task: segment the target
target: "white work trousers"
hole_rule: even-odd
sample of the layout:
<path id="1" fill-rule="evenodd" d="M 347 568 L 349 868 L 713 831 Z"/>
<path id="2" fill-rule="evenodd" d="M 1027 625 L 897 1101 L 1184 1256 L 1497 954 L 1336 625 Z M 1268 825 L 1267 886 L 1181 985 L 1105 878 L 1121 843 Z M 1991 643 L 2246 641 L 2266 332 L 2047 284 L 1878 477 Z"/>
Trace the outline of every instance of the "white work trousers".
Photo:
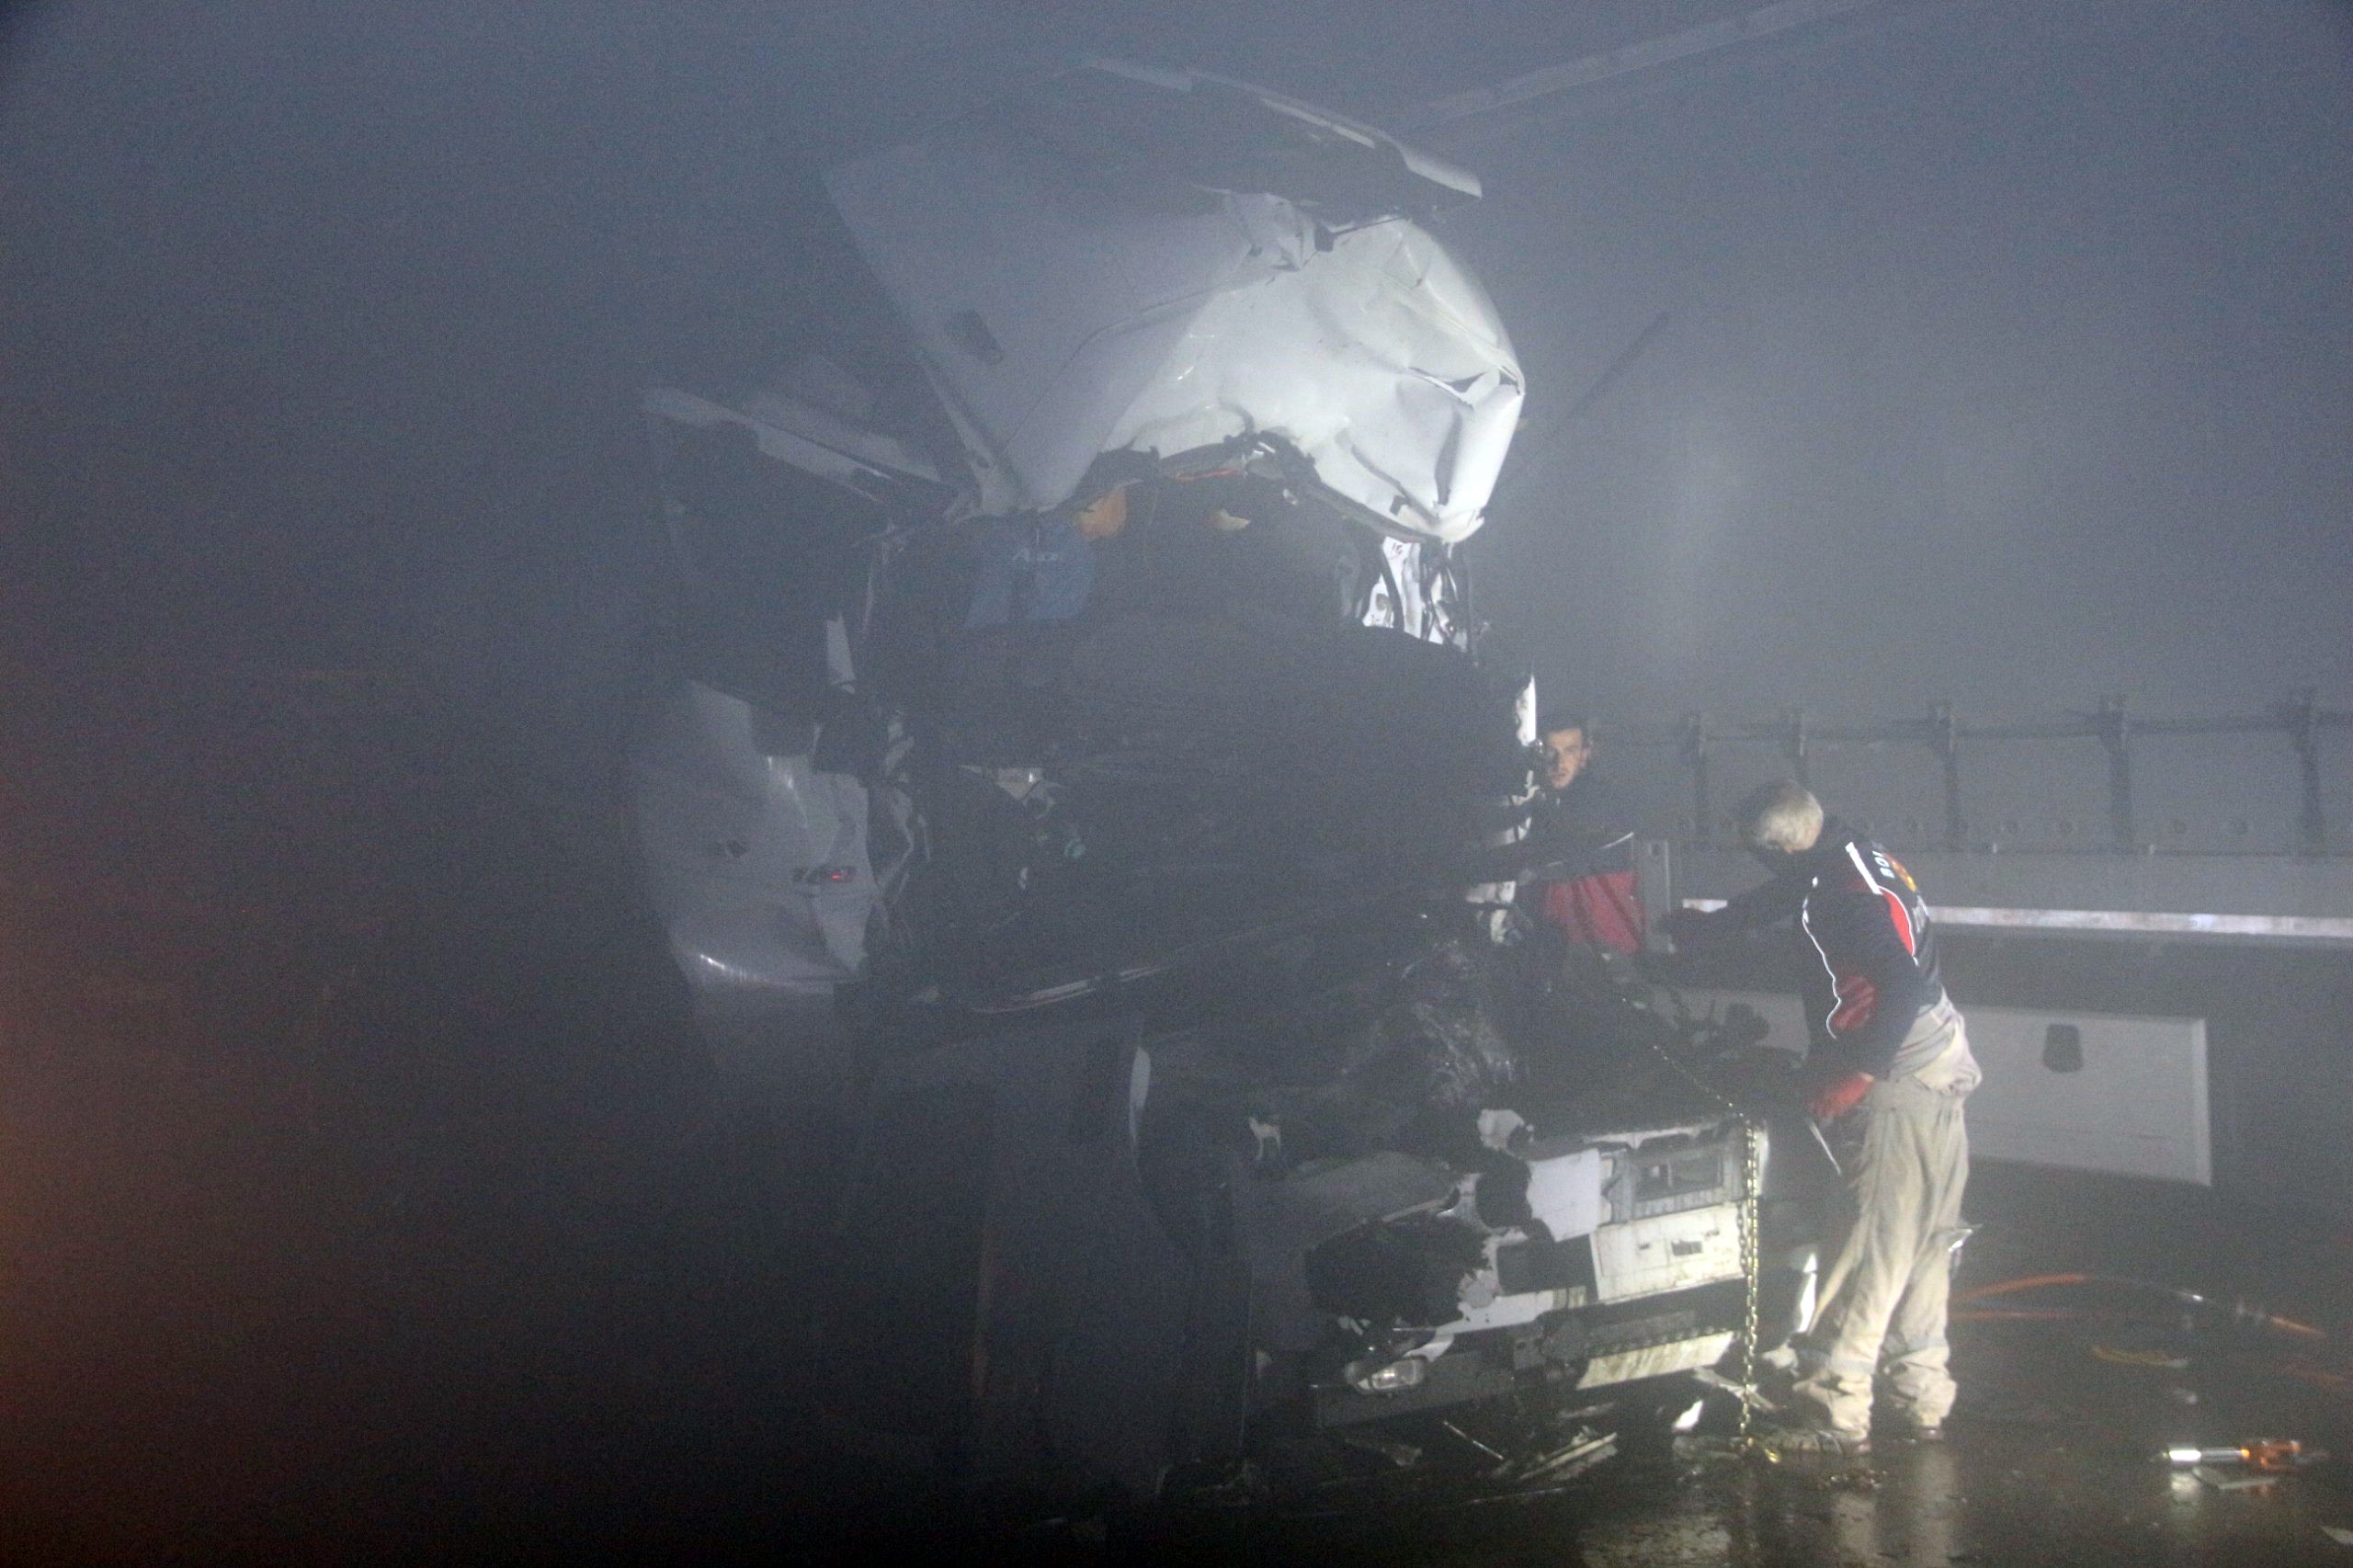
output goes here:
<path id="1" fill-rule="evenodd" d="M 1832 1131 L 1846 1174 L 1846 1200 L 1820 1286 L 1820 1307 L 1798 1343 L 1800 1377 L 1793 1391 L 1802 1414 L 1846 1437 L 1862 1437 L 1870 1429 L 1875 1374 L 1885 1373 L 1891 1407 L 1918 1426 L 1942 1423 L 1955 1394 L 1946 1335 L 1951 1244 L 1958 1239 L 1968 1166 L 1962 1094 L 1936 1089 L 1907 1077 L 1873 1083 L 1863 1102 Z"/>

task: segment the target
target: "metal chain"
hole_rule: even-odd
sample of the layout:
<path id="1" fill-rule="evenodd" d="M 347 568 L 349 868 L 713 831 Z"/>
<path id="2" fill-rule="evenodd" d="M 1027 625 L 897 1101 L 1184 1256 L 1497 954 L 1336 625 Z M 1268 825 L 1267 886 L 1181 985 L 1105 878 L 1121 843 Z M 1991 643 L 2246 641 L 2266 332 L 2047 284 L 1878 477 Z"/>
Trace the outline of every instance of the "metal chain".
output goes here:
<path id="1" fill-rule="evenodd" d="M 1750 1440 L 1757 1344 L 1761 1264 L 1761 1243 L 1758 1214 L 1760 1189 L 1759 1124 L 1739 1104 L 1668 1051 L 1655 1037 L 1648 1042 L 1662 1060 L 1707 1096 L 1739 1119 L 1743 1161 L 1743 1189 L 1740 1212 L 1740 1245 L 1744 1289 L 1744 1324 L 1741 1338 L 1737 1442 L 1745 1449 Z"/>
<path id="2" fill-rule="evenodd" d="M 1753 1413 L 1752 1396 L 1756 1381 L 1761 1265 L 1761 1242 L 1758 1215 L 1761 1168 L 1759 1127 L 1755 1120 L 1744 1114 L 1741 1124 L 1744 1190 L 1741 1221 L 1741 1245 L 1744 1279 L 1744 1325 L 1741 1342 L 1740 1381 L 1743 1391 L 1739 1403 L 1737 1439 L 1744 1447 L 1748 1443 Z"/>

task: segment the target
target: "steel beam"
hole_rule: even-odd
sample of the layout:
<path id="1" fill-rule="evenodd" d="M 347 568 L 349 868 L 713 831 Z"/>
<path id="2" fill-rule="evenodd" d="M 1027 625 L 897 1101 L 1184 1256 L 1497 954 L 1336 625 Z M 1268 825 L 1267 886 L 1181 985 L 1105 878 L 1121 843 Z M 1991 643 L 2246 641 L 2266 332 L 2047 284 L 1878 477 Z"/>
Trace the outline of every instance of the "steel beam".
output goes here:
<path id="1" fill-rule="evenodd" d="M 2353 947 L 2353 858 L 2279 856 L 2146 855 L 2126 858 L 2097 852 L 1978 854 L 1927 851 L 1904 855 L 1938 917 L 1950 925 L 2006 929 L 2032 934 L 2167 937 L 2207 940 Z M 1747 856 L 1724 848 L 1678 845 L 1673 854 L 1673 903 L 1722 900 L 1756 884 L 1761 875 Z"/>

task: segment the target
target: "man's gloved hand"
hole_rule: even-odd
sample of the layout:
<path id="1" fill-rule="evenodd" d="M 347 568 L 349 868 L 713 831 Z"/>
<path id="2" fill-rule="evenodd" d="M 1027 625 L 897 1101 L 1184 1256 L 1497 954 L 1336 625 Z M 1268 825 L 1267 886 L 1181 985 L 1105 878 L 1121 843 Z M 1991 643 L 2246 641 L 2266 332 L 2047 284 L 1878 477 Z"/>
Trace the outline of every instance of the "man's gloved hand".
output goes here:
<path id="1" fill-rule="evenodd" d="M 1660 930 L 1680 949 L 1704 944 L 1724 934 L 1721 923 L 1708 912 L 1686 907 L 1677 907 L 1666 913 L 1660 921 Z"/>
<path id="2" fill-rule="evenodd" d="M 1807 1111 L 1818 1123 L 1834 1121 L 1854 1108 L 1863 1098 L 1875 1080 L 1870 1074 L 1852 1072 L 1847 1074 L 1814 1079 L 1807 1086 L 1805 1092 Z"/>

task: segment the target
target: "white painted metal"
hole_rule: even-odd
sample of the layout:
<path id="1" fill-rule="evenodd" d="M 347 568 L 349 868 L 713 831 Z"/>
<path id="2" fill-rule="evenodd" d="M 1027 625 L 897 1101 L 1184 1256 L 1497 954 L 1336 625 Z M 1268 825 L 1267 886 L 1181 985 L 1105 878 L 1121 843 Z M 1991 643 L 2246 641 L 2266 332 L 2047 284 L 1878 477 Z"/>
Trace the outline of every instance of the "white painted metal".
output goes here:
<path id="1" fill-rule="evenodd" d="M 745 701 L 698 684 L 683 681 L 632 746 L 628 763 L 633 811 L 652 901 L 670 933 L 676 957 L 699 994 L 800 993 L 821 998 L 859 971 L 874 891 L 866 846 L 867 791 L 848 776 L 817 771 L 807 756 L 767 756 L 756 740 L 753 711 Z"/>
<path id="2" fill-rule="evenodd" d="M 1554 1311 L 1589 1306 L 1591 1294 L 1582 1286 L 1571 1286 L 1497 1296 L 1481 1305 L 1465 1308 L 1461 1317 L 1439 1329 L 1437 1334 L 1449 1344 L 1455 1337 L 1471 1333 L 1529 1324 Z M 1492 1278 L 1495 1247 L 1490 1245 L 1486 1276 Z"/>
<path id="3" fill-rule="evenodd" d="M 1972 1148 L 1985 1156 L 2211 1186 L 2206 1027 L 2202 1019 L 2131 1017 L 2098 1014 L 2052 1015 L 2005 1009 L 1972 1009 L 1968 1016 L 1972 1047 L 1988 1078 L 1972 1098 L 1969 1115 Z M 2081 1072 L 2055 1072 L 2043 1063 L 2046 1032 L 2052 1023 L 2072 1024 L 2081 1031 Z"/>
<path id="4" fill-rule="evenodd" d="M 2353 918 L 2154 911 L 2034 909 L 1982 906 L 1932 905 L 1929 912 L 1940 924 L 1948 926 L 2157 936 L 2279 937 L 2305 941 L 2353 943 Z M 1704 911 L 1724 907 L 1725 899 L 1691 898 L 1680 901 L 1685 906 Z"/>
<path id="5" fill-rule="evenodd" d="M 2034 935 L 2301 946 L 2353 944 L 2353 857 L 2200 853 L 2118 854 L 2110 852 L 2007 850 L 1998 853 L 1898 848 L 1909 869 L 1938 899 L 1931 908 L 1947 926 L 2015 931 Z M 1752 858 L 1733 847 L 1677 843 L 1673 848 L 1674 898 L 1701 907 L 1699 898 L 1721 900 L 1756 884 L 1760 875 Z"/>
<path id="6" fill-rule="evenodd" d="M 1591 1233 L 1603 1220 L 1604 1154 L 1600 1149 L 1595 1147 L 1552 1158 L 1530 1161 L 1527 1200 L 1532 1213 L 1556 1241 Z"/>
<path id="7" fill-rule="evenodd" d="M 1719 1205 L 1600 1227 L 1592 1233 L 1597 1299 L 1614 1301 L 1688 1288 L 1740 1276 L 1739 1211 L 1736 1204 Z"/>
<path id="8" fill-rule="evenodd" d="M 2008 908 L 1939 905 L 1931 907 L 1932 915 L 1946 925 L 2093 932 L 2120 932 L 2153 935 L 2271 937 L 2353 943 L 2353 918 L 2172 912 Z"/>
<path id="9" fill-rule="evenodd" d="M 1973 1156 L 2210 1186 L 2212 1178 L 2205 1020 L 1964 1006 L 1970 1044 L 1986 1076 L 1969 1100 L 1968 1123 Z M 1768 1044 L 1802 1052 L 1809 1040 L 1797 998 L 1782 994 L 1738 991 L 1686 991 L 1683 1002 L 1700 1009 L 1744 1002 L 1770 1024 Z M 2045 1064 L 2046 1041 L 2052 1025 L 2070 1026 L 2080 1033 L 2080 1070 L 2062 1072 Z"/>
<path id="10" fill-rule="evenodd" d="M 1405 117 L 1403 123 L 1415 130 L 1432 128 L 1542 99 L 1555 95 L 1867 8 L 1880 0 L 1778 0 L 1777 4 L 1536 70 L 1498 84 L 1466 90 L 1433 101 Z"/>
<path id="11" fill-rule="evenodd" d="M 1322 484 L 1399 537 L 1460 541 L 1477 528 L 1517 422 L 1523 382 L 1508 340 L 1483 290 L 1426 231 L 1394 214 L 1406 205 L 1475 193 L 1475 182 L 1368 129 L 1219 78 L 1097 66 L 977 110 L 925 139 L 830 171 L 826 183 L 858 246 L 899 311 L 927 375 L 975 460 L 978 509 L 995 515 L 1051 506 L 1069 498 L 1098 455 L 1130 449 L 1173 456 L 1255 432 L 1280 437 L 1311 461 Z M 1205 187 L 1175 143 L 1161 165 L 1131 138 L 1138 122 L 1218 145 L 1261 136 L 1280 156 L 1280 174 L 1255 181 L 1245 160 L 1229 186 Z M 1318 160 L 1334 165 L 1333 203 L 1319 199 Z M 1091 167 L 1092 144 L 1118 150 Z"/>
<path id="12" fill-rule="evenodd" d="M 746 429 L 764 456 L 851 487 L 864 482 L 910 476 L 938 483 L 938 475 L 927 459 L 893 436 L 856 427 L 835 415 L 779 393 L 757 392 L 747 396 L 740 409 L 672 387 L 651 387 L 642 395 L 642 408 L 654 419 L 693 429 L 730 424 Z"/>
<path id="13" fill-rule="evenodd" d="M 1655 1346 L 1596 1356 L 1588 1362 L 1576 1386 L 1585 1389 L 1712 1367 L 1724 1358 L 1735 1335 L 1727 1331 Z"/>
<path id="14" fill-rule="evenodd" d="M 1687 1288 L 1736 1276 L 1740 1271 L 1736 1205 L 1725 1204 L 1622 1223 L 1604 1224 L 1603 1186 L 1608 1172 L 1605 1151 L 1597 1147 L 1531 1162 L 1527 1199 L 1532 1213 L 1554 1241 L 1589 1234 L 1594 1248 L 1597 1287 L 1572 1286 L 1496 1295 L 1499 1249 L 1527 1242 L 1529 1233 L 1514 1229 L 1488 1238 L 1483 1264 L 1464 1289 L 1462 1316 L 1438 1331 L 1447 1336 L 1532 1323 L 1549 1312 Z"/>

